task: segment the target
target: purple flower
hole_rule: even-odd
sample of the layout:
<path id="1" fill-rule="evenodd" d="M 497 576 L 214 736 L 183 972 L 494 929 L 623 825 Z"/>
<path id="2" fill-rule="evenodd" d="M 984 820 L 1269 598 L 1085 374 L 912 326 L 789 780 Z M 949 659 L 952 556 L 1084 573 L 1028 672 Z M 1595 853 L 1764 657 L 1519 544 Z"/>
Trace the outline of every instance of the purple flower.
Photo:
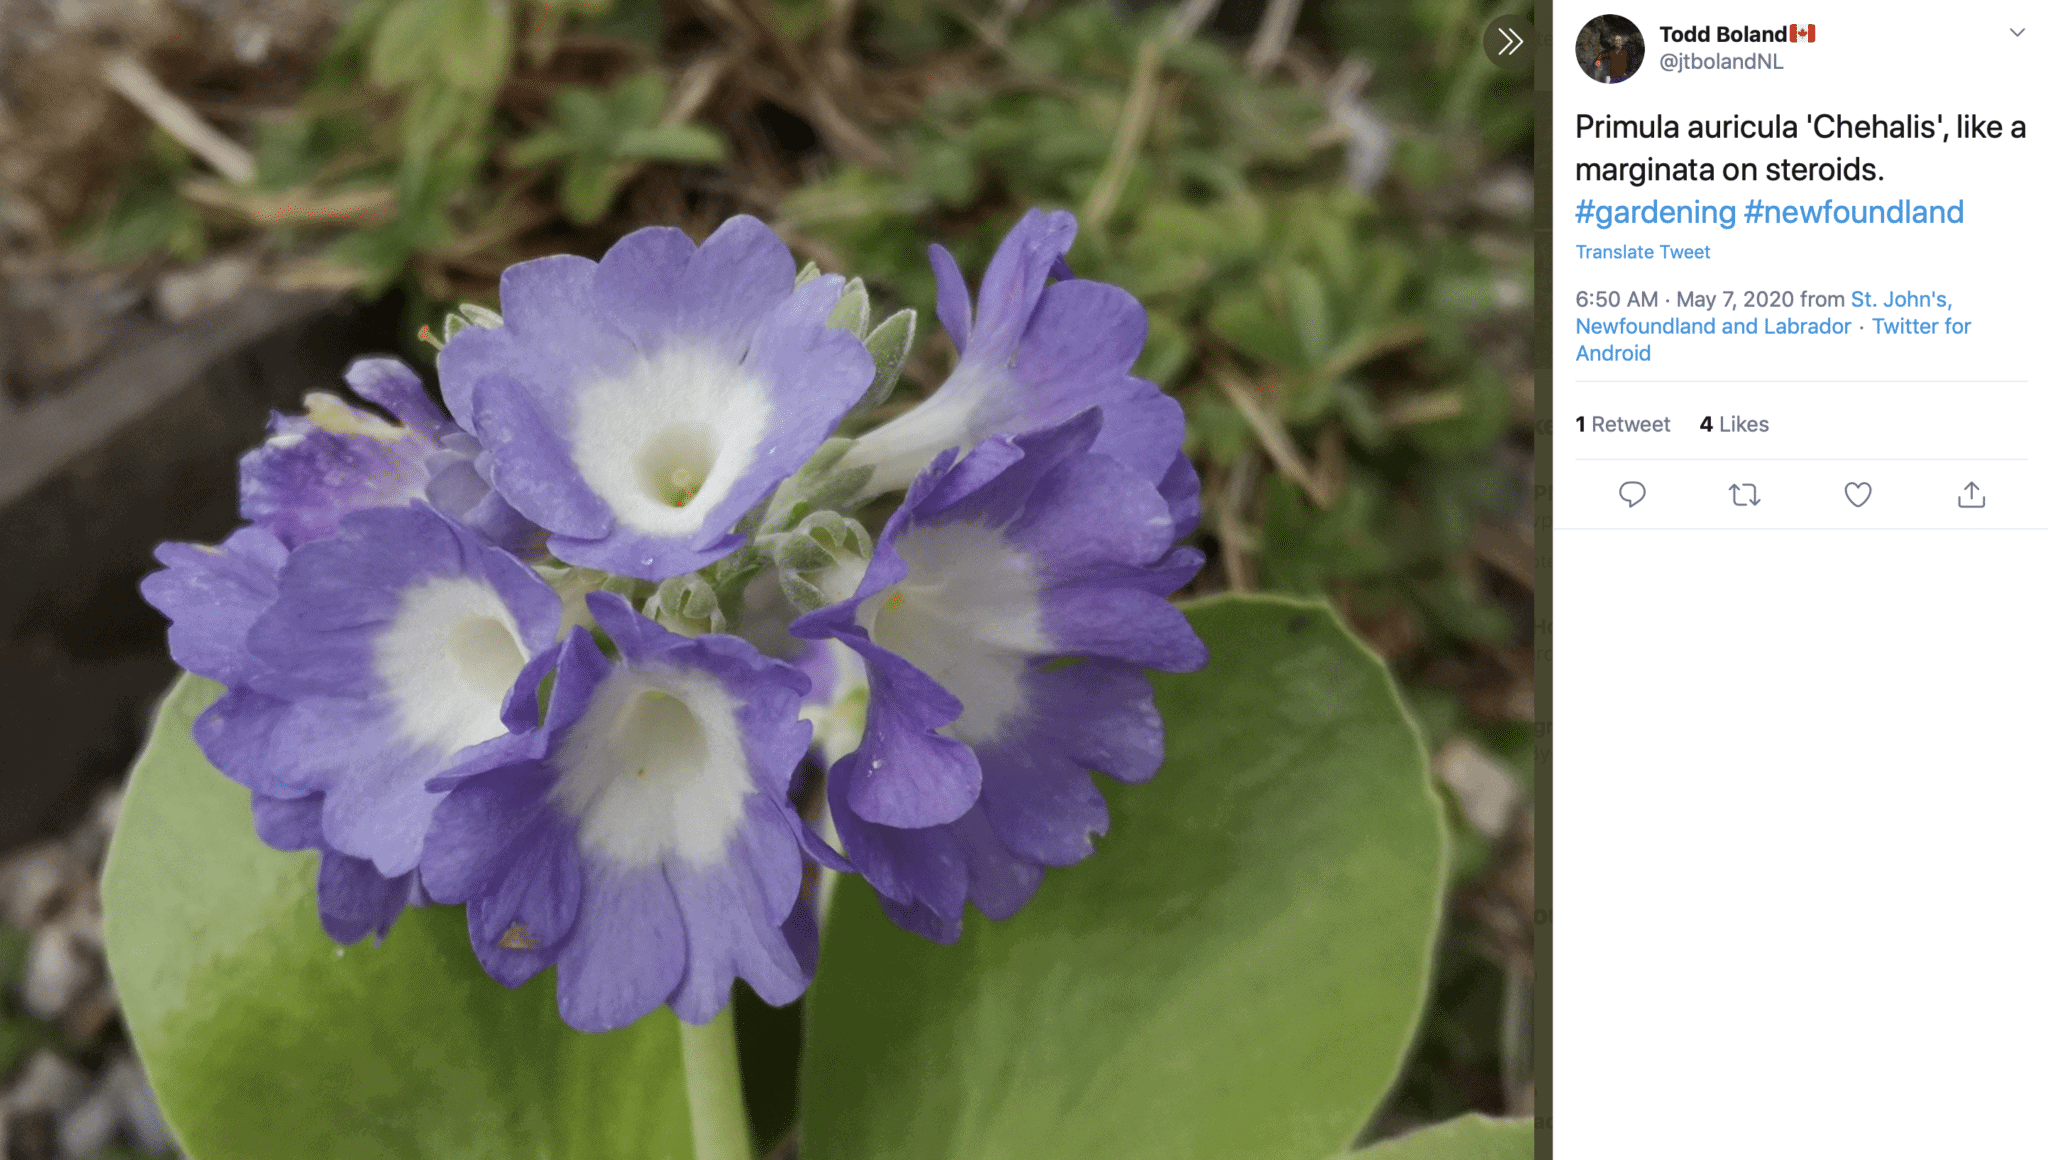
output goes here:
<path id="1" fill-rule="evenodd" d="M 691 1023 L 706 1023 L 725 1005 L 734 977 L 744 977 L 768 1003 L 785 1004 L 802 993 L 813 965 L 815 934 L 798 900 L 802 875 L 801 824 L 787 798 L 790 774 L 806 751 L 810 728 L 796 718 L 806 679 L 733 636 L 678 637 L 634 612 L 625 599 L 601 591 L 586 598 L 593 617 L 618 650 L 609 661 L 586 630 L 575 628 L 561 647 L 545 723 L 524 737 L 520 757 L 493 768 L 449 775 L 433 784 L 449 788 L 428 838 L 421 875 L 435 900 L 467 902 L 473 946 L 492 976 L 513 987 L 555 964 L 560 1013 L 571 1026 L 593 1031 L 625 1026 L 664 1002 Z"/>
<path id="2" fill-rule="evenodd" d="M 1062 258 L 1075 239 L 1077 224 L 1072 214 L 1031 209 L 1006 236 L 984 275 L 975 307 L 971 310 L 965 281 L 951 253 L 935 243 L 928 252 L 939 285 L 938 314 L 960 352 L 960 362 L 940 388 L 916 408 L 861 436 L 844 461 L 847 467 L 872 467 L 871 495 L 903 488 L 943 450 L 963 451 L 994 435 L 1017 434 L 1059 423 L 1090 407 L 1102 408 L 1101 432 L 1092 451 L 1114 458 L 1156 485 L 1173 506 L 1178 536 L 1194 529 L 1194 468 L 1180 452 L 1186 424 L 1179 404 L 1154 384 L 1129 373 L 1144 344 L 1148 321 L 1143 307 L 1128 292 L 1110 284 L 1073 278 Z"/>
<path id="3" fill-rule="evenodd" d="M 430 400 L 418 375 L 401 362 L 387 358 L 356 359 L 344 376 L 358 395 L 377 404 L 401 421 L 397 425 L 321 391 L 306 395 L 306 415 L 272 415 L 269 439 L 241 459 L 240 514 L 290 548 L 331 535 L 346 514 L 373 507 L 402 506 L 421 498 L 477 529 L 488 541 L 525 555 L 539 545 L 535 527 L 514 511 L 486 485 L 473 465 L 481 446 Z"/>
<path id="4" fill-rule="evenodd" d="M 445 393 L 455 419 L 482 441 L 481 472 L 514 508 L 550 532 L 549 550 L 570 563 L 653 580 L 685 573 L 714 562 L 745 540 L 731 530 L 743 515 L 810 457 L 874 378 L 873 360 L 855 336 L 825 324 L 844 283 L 829 275 L 796 287 L 790 252 L 761 221 L 743 216 L 728 220 L 699 248 L 675 228 L 644 228 L 617 242 L 599 263 L 566 254 L 519 263 L 502 276 L 503 328 L 465 328 L 450 340 L 440 359 Z"/>
<path id="5" fill-rule="evenodd" d="M 500 715 L 507 703 L 532 699 L 539 671 L 520 681 L 529 660 L 551 647 L 562 617 L 555 593 L 525 565 L 421 502 L 409 508 L 374 508 L 345 516 L 332 536 L 294 549 L 277 575 L 275 600 L 249 623 L 245 633 L 249 664 L 233 685 L 195 724 L 195 738 L 216 767 L 265 798 L 295 800 L 321 796 L 321 833 L 328 848 L 371 863 L 387 879 L 415 869 L 431 812 L 441 796 L 426 783 L 466 759 L 482 759 L 507 733 Z"/>
<path id="6" fill-rule="evenodd" d="M 275 535 L 260 526 L 240 528 L 218 547 L 178 542 L 160 543 L 154 555 L 166 567 L 144 578 L 140 590 L 147 601 L 170 619 L 169 646 L 173 659 L 186 670 L 233 687 L 247 678 L 258 666 L 246 643 L 251 625 L 277 598 L 277 577 L 288 551 Z"/>
<path id="7" fill-rule="evenodd" d="M 270 846 L 281 851 L 318 850 L 322 855 L 317 881 L 317 892 L 322 928 L 338 943 L 352 944 L 371 934 L 384 938 L 406 906 L 427 903 L 416 871 L 393 877 L 382 876 L 370 861 L 339 853 L 326 844 L 320 825 L 325 796 L 317 793 L 300 798 L 279 799 L 252 792 L 252 808 L 259 837 Z"/>
<path id="8" fill-rule="evenodd" d="M 278 576 L 288 553 L 274 535 L 258 526 L 239 530 L 218 547 L 166 542 L 156 552 L 166 568 L 145 578 L 141 586 L 146 599 L 171 619 L 170 639 L 173 658 L 187 670 L 234 687 L 261 666 L 248 647 L 249 628 L 276 601 Z M 322 794 L 283 800 L 253 793 L 252 804 L 258 836 L 274 848 L 287 851 L 313 849 L 322 853 L 317 890 L 322 925 L 335 940 L 350 944 L 369 934 L 385 935 L 408 901 L 420 902 L 416 872 L 386 879 L 370 862 L 333 851 L 319 831 Z"/>
<path id="9" fill-rule="evenodd" d="M 1162 728 L 1143 669 L 1189 671 L 1206 663 L 1206 649 L 1166 596 L 1186 583 L 1202 563 L 1198 550 L 1173 547 L 1175 520 L 1155 484 L 1118 460 L 1098 452 L 1103 414 L 1092 408 L 1055 427 L 1026 435 L 990 438 L 957 462 L 949 452 L 917 479 L 878 539 L 868 572 L 852 598 L 798 619 L 793 634 L 842 641 L 865 659 L 870 686 L 865 731 L 857 749 L 832 766 L 827 793 L 847 857 L 874 885 L 900 924 L 938 939 L 955 938 L 966 899 L 998 918 L 1013 912 L 1034 890 L 1042 867 L 1079 861 L 1109 822 L 1090 770 L 1131 782 L 1150 778 L 1163 758 Z"/>

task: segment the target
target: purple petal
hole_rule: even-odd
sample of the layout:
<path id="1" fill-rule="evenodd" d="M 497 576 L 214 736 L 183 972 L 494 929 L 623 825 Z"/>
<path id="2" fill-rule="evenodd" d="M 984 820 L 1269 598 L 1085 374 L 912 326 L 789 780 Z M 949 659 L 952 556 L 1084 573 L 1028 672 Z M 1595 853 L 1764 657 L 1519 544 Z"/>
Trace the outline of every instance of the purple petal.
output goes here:
<path id="1" fill-rule="evenodd" d="M 451 338 L 439 358 L 443 395 L 456 422 L 474 432 L 473 395 L 482 379 L 497 373 L 525 381 L 559 381 L 566 376 L 612 371 L 634 357 L 634 347 L 621 333 L 606 326 L 594 292 L 598 264 L 573 255 L 553 255 L 515 264 L 505 270 L 499 286 L 504 327 L 466 327 Z"/>
<path id="2" fill-rule="evenodd" d="M 491 450 L 482 462 L 494 488 L 522 515 L 561 536 L 586 539 L 605 536 L 615 524 L 610 508 L 591 491 L 575 467 L 564 439 L 518 382 L 496 375 L 478 383 L 474 399 L 475 429 Z"/>
<path id="3" fill-rule="evenodd" d="M 682 230 L 669 227 L 645 227 L 618 240 L 598 263 L 594 291 L 598 310 L 636 346 L 643 357 L 655 355 L 671 343 L 676 328 L 688 319 L 690 308 L 696 304 L 686 290 L 686 275 L 698 247 Z"/>
<path id="4" fill-rule="evenodd" d="M 1130 783 L 1147 780 L 1157 772 L 1164 757 L 1164 728 L 1155 704 L 1151 684 L 1139 667 L 1115 662 L 1090 660 L 1064 665 L 1055 670 L 1035 672 L 1029 681 L 1034 720 L 1047 726 L 1040 736 L 1057 742 L 1060 751 L 1080 765 Z"/>
<path id="5" fill-rule="evenodd" d="M 166 543 L 159 546 L 155 556 L 167 567 L 145 578 L 140 587 L 145 599 L 171 619 L 169 642 L 171 654 L 181 667 L 228 685 L 247 680 L 257 663 L 246 645 L 250 627 L 276 598 L 278 573 L 284 562 L 286 551 L 273 535 L 259 528 L 245 528 L 234 533 L 217 549 L 192 544 Z"/>
<path id="6" fill-rule="evenodd" d="M 297 798 L 276 798 L 252 791 L 252 809 L 257 834 L 268 846 L 281 851 L 294 851 L 319 848 L 322 844 L 319 822 L 322 805 L 320 794 Z"/>
<path id="7" fill-rule="evenodd" d="M 321 754 L 305 754 L 298 746 L 298 730 L 292 725 L 297 706 L 244 687 L 231 687 L 199 716 L 194 725 L 194 739 L 210 763 L 232 780 L 268 797 L 296 799 L 320 792 L 322 773 L 328 768 Z M 310 770 L 305 763 L 308 757 L 313 759 Z"/>
<path id="8" fill-rule="evenodd" d="M 1178 540 L 1192 534 L 1200 524 L 1201 481 L 1189 457 L 1183 454 L 1176 457 L 1158 483 L 1158 490 L 1167 503 L 1174 522 L 1173 538 Z"/>
<path id="9" fill-rule="evenodd" d="M 809 976 L 781 929 L 796 903 L 802 875 L 802 863 L 795 839 L 777 810 L 788 808 L 755 795 L 729 849 L 726 862 L 708 870 L 672 858 L 667 867 L 668 880 L 680 902 L 691 952 L 683 981 L 669 1003 L 685 1021 L 707 1023 L 727 1002 L 733 980 L 741 976 L 771 1006 L 792 1002 L 808 984 Z"/>
<path id="10" fill-rule="evenodd" d="M 1045 594 L 1042 610 L 1047 630 L 1062 650 L 1075 654 L 1121 660 L 1169 672 L 1193 672 L 1207 664 L 1208 650 L 1176 607 L 1161 597 L 1131 588 L 1090 584 L 1064 587 Z"/>
<path id="11" fill-rule="evenodd" d="M 455 428 L 449 416 L 430 399 L 418 374 L 403 362 L 389 357 L 363 357 L 355 360 L 344 373 L 344 379 L 358 396 L 383 408 L 402 424 L 425 438 L 437 442 Z"/>
<path id="12" fill-rule="evenodd" d="M 1019 411 L 1004 429 L 1027 429 L 1057 421 L 1087 406 L 1101 406 L 1105 416 L 1102 432 L 1092 449 L 1120 461 L 1149 480 L 1159 480 L 1182 450 L 1186 424 L 1180 404 L 1152 383 L 1128 374 L 1143 345 L 1148 322 L 1142 306 L 1127 292 L 1105 283 L 1077 280 L 1048 287 L 1015 358 L 1013 374 L 1019 401 L 1028 400 L 1029 411 Z"/>
<path id="13" fill-rule="evenodd" d="M 963 853 L 941 827 L 899 828 L 869 823 L 848 807 L 844 779 L 835 773 L 827 783 L 828 802 L 848 857 L 883 898 L 911 911 L 920 908 L 942 921 L 950 915 L 952 938 L 958 938 L 958 919 L 968 894 L 968 869 Z"/>
<path id="14" fill-rule="evenodd" d="M 387 934 L 405 907 L 412 888 L 412 876 L 384 877 L 368 861 L 333 852 L 322 855 L 317 888 L 322 925 L 331 938 L 344 945 L 354 943 L 374 932 L 380 939 Z"/>
<path id="15" fill-rule="evenodd" d="M 530 938 L 543 946 L 555 946 L 570 934 L 580 910 L 583 878 L 582 863 L 574 832 L 558 814 L 550 812 L 536 819 L 515 841 L 523 850 L 487 898 L 471 903 L 472 909 L 481 912 L 481 929 L 492 931 L 501 939 L 514 922 L 523 924 Z"/>
<path id="16" fill-rule="evenodd" d="M 836 763 L 830 776 L 844 782 L 847 802 L 855 815 L 880 825 L 908 828 L 931 826 L 954 820 L 971 807 L 980 789 L 980 768 L 970 747 L 932 731 L 960 716 L 960 702 L 927 675 L 896 655 L 861 638 L 847 640 L 868 662 L 871 686 L 865 731 L 859 748 Z"/>
<path id="17" fill-rule="evenodd" d="M 693 256 L 679 278 L 673 303 L 675 313 L 667 325 L 671 342 L 678 337 L 699 344 L 723 360 L 737 362 L 747 355 L 765 316 L 795 290 L 795 263 L 786 245 L 761 220 L 741 214 L 722 223 Z"/>
<path id="18" fill-rule="evenodd" d="M 928 255 L 937 283 L 937 315 L 952 339 L 957 350 L 964 350 L 971 335 L 972 312 L 967 285 L 957 261 L 946 248 L 935 243 L 928 247 Z"/>
<path id="19" fill-rule="evenodd" d="M 1040 865 L 1068 865 L 1082 860 L 1093 851 L 1092 838 L 1107 832 L 1110 820 L 1106 803 L 1085 771 L 1054 746 L 1024 744 L 984 754 L 982 807 L 991 828 L 1007 848 Z"/>
<path id="20" fill-rule="evenodd" d="M 973 333 L 963 351 L 963 360 L 989 355 L 1006 360 L 1010 351 L 1015 349 L 1047 288 L 1047 279 L 1054 264 L 1072 244 L 1078 229 L 1075 216 L 1062 210 L 1049 214 L 1036 208 L 1029 210 L 999 246 L 983 278 L 977 297 Z"/>
<path id="21" fill-rule="evenodd" d="M 782 925 L 781 930 L 802 973 L 807 977 L 815 975 L 820 949 L 820 934 L 814 906 L 809 898 L 800 898 L 789 917 Z"/>
<path id="22" fill-rule="evenodd" d="M 547 795 L 556 778 L 539 763 L 524 763 L 474 775 L 451 790 L 437 808 L 418 868 L 429 896 L 441 903 L 465 903 L 497 888 L 516 859 L 523 856 L 524 840 L 547 809 Z"/>
<path id="23" fill-rule="evenodd" d="M 558 1005 L 564 1021 L 583 1031 L 605 1031 L 628 1025 L 666 1001 L 682 982 L 687 951 L 685 928 L 677 900 L 660 865 L 632 868 L 618 867 L 600 858 L 586 860 L 580 910 L 558 959 Z"/>
<path id="24" fill-rule="evenodd" d="M 1000 921 L 1014 915 L 1033 896 L 1043 877 L 1043 867 L 1013 854 L 998 837 L 990 825 L 986 807 L 980 804 L 949 827 L 967 859 L 969 872 L 969 898 L 989 917 Z"/>
<path id="25" fill-rule="evenodd" d="M 273 533 L 289 548 L 329 536 L 348 513 L 366 508 L 401 505 L 424 495 L 430 475 L 426 465 L 435 448 L 427 439 L 411 434 L 389 441 L 362 434 L 336 434 L 299 417 L 273 419 L 274 436 L 240 459 L 239 514 Z"/>
<path id="26" fill-rule="evenodd" d="M 1046 474 L 1006 533 L 1008 542 L 1032 555 L 1042 579 L 1049 584 L 1126 573 L 1157 561 L 1172 546 L 1172 519 L 1166 504 L 1154 487 L 1130 469 L 1104 456 L 1090 454 L 1071 458 Z"/>
<path id="27" fill-rule="evenodd" d="M 444 759 L 440 755 L 397 746 L 373 733 L 335 756 L 353 759 L 327 780 L 323 830 L 335 848 L 374 861 L 382 872 L 396 874 L 416 868 L 433 814 L 443 795 L 423 788 Z M 347 718 L 330 721 L 330 734 L 387 729 L 385 713 L 364 707 Z"/>

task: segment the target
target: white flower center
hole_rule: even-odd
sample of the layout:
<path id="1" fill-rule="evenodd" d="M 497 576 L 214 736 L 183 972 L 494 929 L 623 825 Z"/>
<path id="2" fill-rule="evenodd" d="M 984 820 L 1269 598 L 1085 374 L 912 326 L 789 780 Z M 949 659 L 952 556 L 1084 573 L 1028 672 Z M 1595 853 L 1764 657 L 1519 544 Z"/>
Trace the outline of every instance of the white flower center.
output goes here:
<path id="1" fill-rule="evenodd" d="M 402 595 L 396 612 L 373 646 L 374 668 L 393 703 L 402 739 L 417 747 L 449 754 L 505 732 L 499 715 L 502 700 L 528 658 L 520 639 L 517 622 L 495 590 L 486 582 L 468 577 L 434 577 L 410 588 Z"/>
<path id="2" fill-rule="evenodd" d="M 672 424 L 651 436 L 642 449 L 640 462 L 644 492 L 659 503 L 678 508 L 686 506 L 697 494 L 712 474 L 718 458 L 714 432 L 702 423 L 684 422 Z"/>
<path id="3" fill-rule="evenodd" d="M 962 715 L 940 732 L 971 745 L 998 737 L 1026 702 L 1023 680 L 1033 658 L 1054 651 L 1040 624 L 1039 581 L 1029 556 L 1012 548 L 997 530 L 978 524 L 957 523 L 913 527 L 900 536 L 894 546 L 909 568 L 905 580 L 864 600 L 856 617 L 874 640 L 932 676 L 964 705 Z"/>
<path id="4" fill-rule="evenodd" d="M 478 696 L 501 700 L 526 662 L 524 651 L 508 624 L 485 616 L 477 616 L 458 622 L 447 633 L 447 646 L 462 681 Z"/>
<path id="5" fill-rule="evenodd" d="M 610 506 L 618 520 L 630 529 L 662 536 L 683 536 L 700 530 L 708 513 L 724 499 L 752 463 L 771 424 L 767 384 L 738 365 L 686 348 L 675 348 L 644 360 L 619 377 L 586 382 L 578 391 L 570 441 L 572 458 L 589 487 Z"/>
<path id="6" fill-rule="evenodd" d="M 720 861 L 743 816 L 745 799 L 756 790 L 735 715 L 739 705 L 716 679 L 704 674 L 666 669 L 641 670 L 618 668 L 605 678 L 579 722 L 572 726 L 555 761 L 563 773 L 553 792 L 553 800 L 577 821 L 581 846 L 625 866 L 647 866 L 676 855 L 695 867 Z"/>

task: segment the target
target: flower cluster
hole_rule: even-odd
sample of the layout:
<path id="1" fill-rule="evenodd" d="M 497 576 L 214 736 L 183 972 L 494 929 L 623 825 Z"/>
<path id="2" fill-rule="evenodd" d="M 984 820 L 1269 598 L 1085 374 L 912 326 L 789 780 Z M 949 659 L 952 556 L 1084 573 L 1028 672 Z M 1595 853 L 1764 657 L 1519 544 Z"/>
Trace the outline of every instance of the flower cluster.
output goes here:
<path id="1" fill-rule="evenodd" d="M 941 319 L 961 353 L 956 369 L 931 397 L 855 437 L 845 437 L 894 386 L 916 329 L 909 310 L 873 325 L 864 286 L 805 269 L 760 221 L 734 217 L 699 246 L 674 228 L 636 231 L 595 262 L 566 254 L 517 264 L 502 276 L 502 316 L 471 306 L 449 320 L 437 367 L 445 410 L 402 362 L 362 358 L 346 380 L 381 416 L 319 393 L 241 462 L 243 527 L 218 546 L 164 544 L 143 592 L 168 617 L 174 659 L 227 688 L 194 728 L 208 759 L 251 792 L 257 832 L 277 849 L 320 851 L 320 919 L 337 941 L 384 934 L 408 904 L 464 904 L 480 964 L 508 986 L 555 966 L 562 1017 L 586 1031 L 623 1026 L 664 1003 L 693 1023 L 713 1018 L 740 977 L 772 1004 L 800 995 L 816 962 L 815 916 L 803 896 L 807 860 L 867 878 L 899 925 L 942 942 L 958 938 L 967 902 L 1000 919 L 1026 903 L 1046 869 L 1085 858 L 1109 820 L 1091 773 L 1139 782 L 1161 765 L 1163 734 L 1144 669 L 1188 671 L 1206 662 L 1204 647 L 1168 599 L 1202 563 L 1188 546 L 1200 502 L 1177 403 L 1130 370 L 1145 338 L 1143 308 L 1120 288 L 1073 277 L 1062 258 L 1075 236 L 1072 215 L 1032 211 L 1007 235 L 973 299 L 951 254 L 932 246 Z M 825 770 L 822 795 L 797 795 L 806 768 Z"/>

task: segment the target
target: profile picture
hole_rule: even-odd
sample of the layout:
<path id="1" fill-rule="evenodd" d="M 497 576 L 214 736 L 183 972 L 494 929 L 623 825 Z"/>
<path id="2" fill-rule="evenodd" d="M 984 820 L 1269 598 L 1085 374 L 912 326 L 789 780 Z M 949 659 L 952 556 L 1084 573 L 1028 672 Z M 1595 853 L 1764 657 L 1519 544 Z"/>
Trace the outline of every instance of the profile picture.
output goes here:
<path id="1" fill-rule="evenodd" d="M 1576 43 L 1576 58 L 1588 77 L 1601 84 L 1616 84 L 1629 79 L 1643 63 L 1645 56 L 1644 40 L 1637 26 L 1625 17 L 1609 14 L 1592 18 L 1579 32 Z"/>

